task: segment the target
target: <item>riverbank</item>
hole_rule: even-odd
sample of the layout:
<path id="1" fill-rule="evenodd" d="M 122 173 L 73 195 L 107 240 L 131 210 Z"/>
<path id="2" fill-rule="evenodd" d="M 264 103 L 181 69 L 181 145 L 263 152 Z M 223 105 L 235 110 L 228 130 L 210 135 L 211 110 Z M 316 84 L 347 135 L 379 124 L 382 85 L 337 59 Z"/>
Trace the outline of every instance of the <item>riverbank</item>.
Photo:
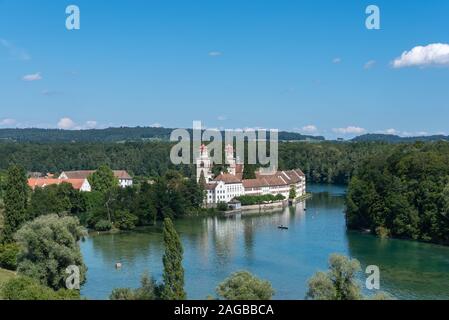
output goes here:
<path id="1" fill-rule="evenodd" d="M 276 292 L 274 299 L 303 299 L 307 292 L 307 282 L 315 272 L 327 269 L 329 254 L 338 253 L 360 260 L 363 271 L 369 265 L 377 265 L 381 273 L 381 290 L 399 299 L 449 299 L 447 287 L 449 280 L 449 248 L 412 241 L 381 239 L 368 234 L 347 231 L 344 213 L 346 187 L 330 185 L 308 185 L 308 191 L 314 195 L 303 203 L 276 211 L 257 214 L 226 216 L 188 217 L 174 220 L 174 225 L 180 236 L 184 249 L 185 288 L 189 299 L 202 299 L 214 294 L 216 286 L 235 271 L 246 270 L 271 282 Z M 106 299 L 114 288 L 125 287 L 138 288 L 142 274 L 148 272 L 159 282 L 162 278 L 162 258 L 164 251 L 162 228 L 158 225 L 115 234 L 107 234 L 91 237 L 80 243 L 83 256 L 88 269 L 87 280 L 81 292 L 84 297 L 91 299 Z M 279 231 L 278 225 L 289 226 L 289 231 Z M 367 279 L 362 271 L 359 280 L 362 285 Z M 123 263 L 121 269 L 114 268 L 117 262 Z M 374 292 L 364 291 L 368 296 Z"/>
<path id="2" fill-rule="evenodd" d="M 0 268 L 0 288 L 2 287 L 4 283 L 5 283 L 9 280 L 15 277 L 16 275 L 16 273 L 15 272 L 3 269 Z M 1 292 L 0 293 L 0 300 L 2 299 Z"/>

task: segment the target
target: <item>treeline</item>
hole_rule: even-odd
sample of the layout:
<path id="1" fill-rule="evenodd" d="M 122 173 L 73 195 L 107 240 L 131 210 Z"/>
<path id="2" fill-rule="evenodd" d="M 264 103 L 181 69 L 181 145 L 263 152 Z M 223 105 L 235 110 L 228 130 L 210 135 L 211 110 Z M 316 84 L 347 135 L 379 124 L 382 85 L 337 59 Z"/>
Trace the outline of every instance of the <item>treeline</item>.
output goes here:
<path id="1" fill-rule="evenodd" d="M 303 171 L 307 178 L 307 182 L 337 184 L 347 184 L 363 160 L 372 155 L 380 153 L 390 153 L 396 146 L 385 143 L 366 142 L 357 143 L 321 142 L 323 143 L 281 143 L 279 146 L 279 167 L 286 170 L 299 168 Z"/>
<path id="2" fill-rule="evenodd" d="M 49 142 L 126 142 L 135 141 L 158 140 L 168 141 L 172 132 L 174 129 L 158 127 L 118 127 L 116 128 L 77 130 L 45 129 L 32 128 L 20 129 L 0 129 L 0 140 L 5 140 L 21 142 L 32 142 L 36 143 Z M 323 141 L 325 137 L 317 136 L 304 135 L 294 132 L 279 131 L 278 136 L 279 140 L 284 141 L 295 141 L 308 140 Z M 187 130 L 192 133 L 191 129 Z"/>
<path id="3" fill-rule="evenodd" d="M 101 164 L 105 164 L 114 169 L 127 169 L 133 176 L 142 177 L 160 177 L 170 170 L 176 170 L 188 177 L 192 177 L 195 173 L 194 165 L 183 165 L 175 166 L 170 161 L 170 150 L 173 144 L 168 142 L 153 142 L 101 143 L 0 143 L 0 170 L 6 170 L 11 164 L 18 164 L 24 167 L 27 171 L 48 172 L 56 173 L 66 170 L 78 170 L 98 168 Z M 281 169 L 293 169 L 300 168 L 306 175 L 308 182 L 347 184 L 361 161 L 373 154 L 389 152 L 394 149 L 394 145 L 383 143 L 346 143 L 326 142 L 316 143 L 294 142 L 279 143 L 279 164 Z M 257 166 L 246 166 L 245 177 L 251 178 Z M 216 172 L 224 170 L 218 166 Z"/>
<path id="4" fill-rule="evenodd" d="M 449 245 L 449 144 L 444 142 L 434 143 L 426 143 L 418 142 L 414 144 L 396 146 L 393 152 L 376 154 L 365 161 L 360 165 L 355 176 L 351 180 L 347 196 L 347 226 L 354 229 L 367 229 L 381 236 L 390 236 L 411 239 Z"/>

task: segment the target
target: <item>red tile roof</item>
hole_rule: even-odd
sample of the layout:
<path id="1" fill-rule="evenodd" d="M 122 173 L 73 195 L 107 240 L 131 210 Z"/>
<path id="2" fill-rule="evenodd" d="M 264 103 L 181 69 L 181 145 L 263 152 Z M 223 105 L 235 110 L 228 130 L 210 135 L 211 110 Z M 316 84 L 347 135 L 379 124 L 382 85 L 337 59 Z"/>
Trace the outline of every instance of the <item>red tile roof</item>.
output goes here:
<path id="1" fill-rule="evenodd" d="M 226 173 L 222 173 L 213 180 L 216 181 L 222 181 L 226 184 L 242 183 L 240 182 L 242 181 L 235 176 L 227 173 Z"/>
<path id="2" fill-rule="evenodd" d="M 42 188 L 51 185 L 58 185 L 63 183 L 67 183 L 71 184 L 74 189 L 79 190 L 80 190 L 82 186 L 85 181 L 85 179 L 56 179 L 36 178 L 32 178 L 28 179 L 28 184 L 33 190 L 37 187 L 41 187 Z"/>
<path id="3" fill-rule="evenodd" d="M 94 170 L 79 170 L 75 171 L 64 171 L 65 175 L 70 179 L 86 179 L 92 174 L 96 171 Z M 119 179 L 132 179 L 132 177 L 130 176 L 126 170 L 113 170 L 114 176 Z"/>

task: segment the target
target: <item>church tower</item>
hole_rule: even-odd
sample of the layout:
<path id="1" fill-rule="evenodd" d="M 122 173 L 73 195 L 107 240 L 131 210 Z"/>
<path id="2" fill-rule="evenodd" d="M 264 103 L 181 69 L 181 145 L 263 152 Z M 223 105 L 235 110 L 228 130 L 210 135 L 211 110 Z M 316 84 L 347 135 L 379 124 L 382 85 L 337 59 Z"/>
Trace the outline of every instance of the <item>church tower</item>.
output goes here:
<path id="1" fill-rule="evenodd" d="M 234 150 L 232 145 L 230 144 L 228 144 L 225 149 L 226 163 L 228 166 L 228 173 L 235 176 L 236 174 L 236 160 L 234 156 Z"/>
<path id="2" fill-rule="evenodd" d="M 212 165 L 211 160 L 209 156 L 207 147 L 203 144 L 200 148 L 200 154 L 198 158 L 196 160 L 196 172 L 197 182 L 199 182 L 201 175 L 202 172 L 207 183 L 208 182 L 213 178 L 212 171 Z"/>

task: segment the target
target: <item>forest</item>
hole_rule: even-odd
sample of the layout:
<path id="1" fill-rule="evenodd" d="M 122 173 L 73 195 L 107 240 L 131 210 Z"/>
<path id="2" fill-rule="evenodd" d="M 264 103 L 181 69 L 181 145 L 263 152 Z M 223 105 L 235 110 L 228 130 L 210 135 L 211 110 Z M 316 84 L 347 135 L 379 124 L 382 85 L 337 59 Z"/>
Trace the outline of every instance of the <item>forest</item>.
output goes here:
<path id="1" fill-rule="evenodd" d="M 367 230 L 382 237 L 396 237 L 449 245 L 449 143 L 444 142 L 432 143 L 417 142 L 413 144 L 403 144 L 395 146 L 392 152 L 378 153 L 367 158 L 359 165 L 357 171 L 350 181 L 347 197 L 347 224 L 349 228 Z"/>
<path id="2" fill-rule="evenodd" d="M 5 129 L 0 129 L 0 141 L 27 142 L 106 142 L 125 142 L 136 141 L 134 142 L 156 140 L 169 141 L 171 133 L 174 129 L 159 127 L 113 127 L 102 129 L 74 130 L 28 128 L 24 129 L 15 128 Z M 278 136 L 279 140 L 284 141 L 297 141 L 306 140 L 323 141 L 325 137 L 305 135 L 295 132 L 279 131 Z M 188 129 L 189 133 L 193 130 Z"/>
<path id="3" fill-rule="evenodd" d="M 187 177 L 192 177 L 195 173 L 193 165 L 174 166 L 168 160 L 172 143 L 160 141 L 148 141 L 146 142 L 107 143 L 82 142 L 64 143 L 57 142 L 51 143 L 24 143 L 0 142 L 0 170 L 6 170 L 11 164 L 17 164 L 23 167 L 29 172 L 58 173 L 65 170 L 83 170 L 96 168 L 104 164 L 113 169 L 121 169 L 126 170 L 138 180 L 142 178 L 155 178 L 163 175 L 169 170 L 177 170 Z M 306 175 L 308 182 L 346 184 L 363 159 L 373 154 L 388 152 L 394 148 L 392 144 L 372 142 L 347 143 L 331 142 L 280 142 L 279 147 L 279 163 L 280 169 L 301 169 Z"/>

